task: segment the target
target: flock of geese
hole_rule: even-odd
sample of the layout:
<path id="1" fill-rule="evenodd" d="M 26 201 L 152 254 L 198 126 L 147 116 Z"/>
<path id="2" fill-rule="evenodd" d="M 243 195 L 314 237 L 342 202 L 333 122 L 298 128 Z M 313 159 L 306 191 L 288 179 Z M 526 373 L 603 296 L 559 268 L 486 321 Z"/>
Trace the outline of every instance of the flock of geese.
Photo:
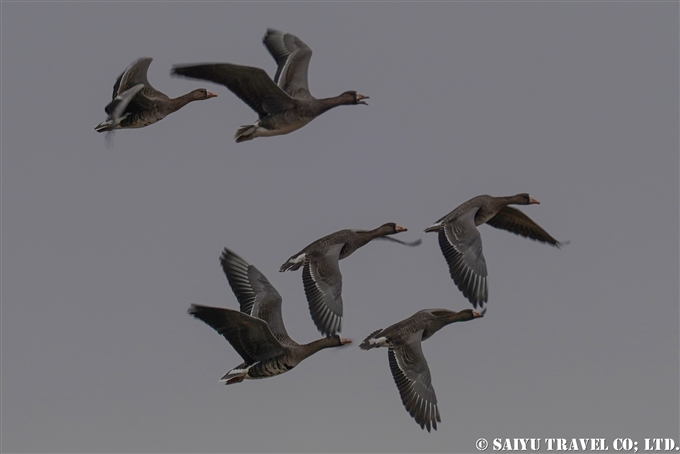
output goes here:
<path id="1" fill-rule="evenodd" d="M 341 346 L 352 342 L 340 336 L 343 315 L 342 280 L 339 262 L 374 239 L 387 240 L 409 246 L 418 246 L 422 241 L 406 242 L 390 237 L 407 229 L 394 223 L 387 223 L 373 230 L 340 230 L 317 240 L 289 258 L 280 268 L 280 272 L 302 270 L 302 281 L 312 320 L 324 337 L 308 344 L 299 344 L 290 338 L 284 326 L 281 311 L 282 297 L 258 269 L 226 247 L 219 262 L 241 307 L 237 310 L 192 304 L 187 313 L 206 323 L 224 337 L 243 359 L 243 363 L 230 370 L 222 378 L 227 384 L 279 375 L 292 369 L 306 358 L 325 348 Z M 272 80 L 263 69 L 227 63 L 173 66 L 172 74 L 222 84 L 256 112 L 259 118 L 254 124 L 240 127 L 235 134 L 236 142 L 289 133 L 304 126 L 318 116 L 335 106 L 365 104 L 368 97 L 351 90 L 336 97 L 317 99 L 308 90 L 307 72 L 312 50 L 295 35 L 268 28 L 262 42 L 277 63 L 277 72 Z M 437 232 L 439 244 L 454 283 L 475 308 L 483 308 L 488 299 L 487 269 L 478 226 L 484 224 L 558 247 L 567 243 L 560 243 L 522 212 L 509 205 L 527 205 L 540 203 L 526 193 L 503 197 L 480 195 L 465 202 L 427 228 L 424 232 Z M 429 431 L 441 421 L 428 365 L 420 344 L 446 325 L 483 317 L 486 311 L 467 309 L 457 312 L 446 309 L 423 309 L 406 319 L 372 333 L 359 345 L 362 350 L 387 347 L 390 369 L 405 408 L 421 427 Z M 146 76 L 152 58 L 139 58 L 116 79 L 111 102 L 105 108 L 107 119 L 95 127 L 96 132 L 109 132 L 117 129 L 138 128 L 155 123 L 193 101 L 209 99 L 218 96 L 202 87 L 173 99 L 152 87 Z"/>

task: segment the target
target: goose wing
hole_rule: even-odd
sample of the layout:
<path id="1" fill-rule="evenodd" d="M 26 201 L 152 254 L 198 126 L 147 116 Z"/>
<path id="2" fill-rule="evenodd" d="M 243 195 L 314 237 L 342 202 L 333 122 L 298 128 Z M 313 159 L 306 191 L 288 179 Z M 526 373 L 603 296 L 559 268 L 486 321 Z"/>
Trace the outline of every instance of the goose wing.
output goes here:
<path id="1" fill-rule="evenodd" d="M 150 85 L 147 76 L 148 69 L 153 59 L 148 57 L 140 58 L 131 64 L 117 79 L 114 85 L 112 99 L 114 99 L 123 92 L 138 84 Z"/>
<path id="2" fill-rule="evenodd" d="M 393 346 L 389 348 L 388 353 L 390 369 L 395 382 L 399 391 L 402 402 L 408 412 L 422 428 L 426 428 L 429 432 L 432 428 L 437 429 L 436 423 L 441 421 L 437 405 L 437 401 L 434 389 L 432 385 L 430 371 L 421 347 L 422 329 L 410 335 L 406 343 Z"/>
<path id="3" fill-rule="evenodd" d="M 342 287 L 342 277 L 339 267 L 339 255 L 345 243 L 339 243 L 331 246 L 322 251 L 317 250 L 309 252 L 306 257 L 302 272 L 303 284 L 311 315 L 318 330 L 324 335 L 335 335 L 341 328 L 343 306 L 341 293 Z"/>
<path id="4" fill-rule="evenodd" d="M 508 231 L 515 234 L 541 242 L 550 244 L 559 247 L 562 243 L 559 242 L 541 227 L 521 211 L 513 207 L 505 206 L 493 217 L 485 222 L 495 228 Z"/>
<path id="5" fill-rule="evenodd" d="M 117 79 L 113 89 L 113 98 L 114 100 L 128 90 L 140 84 L 144 85 L 138 95 L 132 98 L 126 111 L 133 113 L 152 107 L 155 100 L 160 99 L 169 99 L 166 95 L 156 90 L 150 83 L 147 76 L 148 69 L 153 59 L 149 57 L 145 57 L 137 60 L 130 65 Z M 113 109 L 109 110 L 111 105 L 110 103 L 105 109 L 107 114 L 111 114 Z"/>
<path id="6" fill-rule="evenodd" d="M 308 86 L 308 68 L 312 53 L 312 50 L 296 36 L 288 33 L 284 33 L 273 29 L 268 29 L 263 39 L 264 44 L 277 63 L 277 70 L 274 81 L 282 90 L 292 97 L 302 98 L 305 97 L 311 97 Z"/>
<path id="7" fill-rule="evenodd" d="M 182 66 L 173 66 L 172 74 L 198 79 L 211 81 L 225 86 L 250 107 L 262 118 L 267 115 L 284 112 L 294 107 L 295 101 L 273 82 L 263 69 L 226 63 L 207 64 Z"/>
<path id="8" fill-rule="evenodd" d="M 105 108 L 105 111 L 109 114 L 106 120 L 95 127 L 94 130 L 99 132 L 110 131 L 116 128 L 127 115 L 123 115 L 130 104 L 132 99 L 145 87 L 141 84 L 137 84 L 115 97 Z"/>
<path id="9" fill-rule="evenodd" d="M 265 321 L 241 312 L 229 309 L 204 306 L 192 304 L 188 311 L 189 314 L 203 321 L 224 337 L 244 360 L 246 364 L 250 364 L 286 353 L 286 348 L 277 340 Z"/>
<path id="10" fill-rule="evenodd" d="M 488 300 L 488 292 L 487 271 L 485 259 L 482 253 L 482 243 L 480 234 L 475 225 L 474 218 L 478 208 L 472 208 L 458 217 L 446 222 L 444 229 L 438 231 L 440 248 L 449 266 L 450 275 L 465 297 L 472 303 L 474 307 L 481 306 Z"/>
<path id="11" fill-rule="evenodd" d="M 408 242 L 400 240 L 387 236 L 381 236 L 383 237 L 378 237 L 374 239 L 380 240 L 384 240 L 393 242 L 407 246 L 412 247 L 418 246 L 422 243 L 422 239 L 418 239 L 414 241 L 410 242 Z"/>
<path id="12" fill-rule="evenodd" d="M 232 289 L 239 303 L 241 312 L 257 318 L 263 320 L 274 335 L 288 337 L 283 321 L 281 312 L 282 298 L 278 292 L 257 268 L 229 249 L 225 248 L 220 258 L 220 263 Z"/>

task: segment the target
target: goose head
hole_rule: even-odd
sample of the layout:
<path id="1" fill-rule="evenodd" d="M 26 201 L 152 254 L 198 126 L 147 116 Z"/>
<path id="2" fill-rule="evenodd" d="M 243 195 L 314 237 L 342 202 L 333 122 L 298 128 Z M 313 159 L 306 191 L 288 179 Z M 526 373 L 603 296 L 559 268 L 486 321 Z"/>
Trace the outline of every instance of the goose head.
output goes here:
<path id="1" fill-rule="evenodd" d="M 532 197 L 527 193 L 521 193 L 516 195 L 512 198 L 516 201 L 515 203 L 520 205 L 539 204 L 540 204 L 540 202 Z"/>
<path id="2" fill-rule="evenodd" d="M 369 105 L 364 101 L 362 100 L 366 99 L 370 99 L 369 97 L 361 94 L 355 91 L 347 91 L 342 94 L 341 97 L 349 99 L 351 104 L 357 105 L 358 104 Z"/>

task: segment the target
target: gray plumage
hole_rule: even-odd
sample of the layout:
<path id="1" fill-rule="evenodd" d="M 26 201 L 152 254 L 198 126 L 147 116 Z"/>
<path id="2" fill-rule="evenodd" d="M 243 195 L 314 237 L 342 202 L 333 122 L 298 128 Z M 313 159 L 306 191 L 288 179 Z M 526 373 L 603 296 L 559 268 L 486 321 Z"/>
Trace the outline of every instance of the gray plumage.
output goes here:
<path id="1" fill-rule="evenodd" d="M 215 63 L 195 65 L 177 65 L 173 67 L 172 74 L 215 82 L 224 85 L 258 114 L 259 119 L 255 124 L 242 126 L 234 136 L 237 143 L 260 137 L 286 134 L 302 127 L 326 111 L 340 105 L 367 104 L 363 100 L 369 98 L 354 91 L 347 91 L 336 97 L 321 99 L 314 98 L 309 92 L 307 74 L 312 51 L 307 45 L 294 35 L 271 29 L 268 29 L 263 39 L 263 43 L 277 63 L 277 70 L 273 80 L 260 68 L 224 63 Z"/>
<path id="2" fill-rule="evenodd" d="M 520 205 L 538 204 L 540 202 L 523 192 L 514 196 L 496 197 L 488 195 L 481 195 L 468 200 L 427 228 L 425 232 L 437 231 L 440 248 L 449 267 L 450 275 L 464 296 L 476 307 L 482 307 L 488 300 L 488 284 L 486 263 L 482 251 L 482 242 L 477 226 L 486 223 L 496 228 L 505 230 L 527 238 L 559 247 L 567 243 L 560 243 L 520 210 L 507 206 L 511 204 Z"/>
<path id="3" fill-rule="evenodd" d="M 343 230 L 335 232 L 315 241 L 296 254 L 290 257 L 280 268 L 280 272 L 296 270 L 303 266 L 302 276 L 305 293 L 309 306 L 311 316 L 318 330 L 324 335 L 333 335 L 340 331 L 343 313 L 342 290 L 342 277 L 339 267 L 339 260 L 346 258 L 359 248 L 374 239 L 383 239 L 409 246 L 416 246 L 420 244 L 421 240 L 409 243 L 394 239 L 387 236 L 408 230 L 393 223 L 387 223 L 373 230 Z"/>
<path id="4" fill-rule="evenodd" d="M 226 339 L 243 359 L 243 363 L 226 373 L 222 378 L 228 384 L 238 383 L 246 379 L 258 379 L 282 374 L 295 367 L 303 360 L 322 349 L 339 346 L 352 342 L 339 336 L 332 336 L 317 340 L 308 344 L 299 344 L 291 339 L 285 329 L 281 313 L 282 297 L 259 270 L 229 249 L 225 248 L 220 260 L 223 269 L 230 285 L 240 305 L 240 311 L 192 304 L 188 313 L 208 324 Z"/>
<path id="5" fill-rule="evenodd" d="M 98 132 L 112 131 L 116 129 L 139 128 L 155 123 L 171 113 L 175 112 L 190 102 L 218 96 L 204 89 L 197 89 L 182 96 L 173 99 L 152 87 L 147 78 L 147 72 L 153 58 L 140 58 L 128 67 L 117 79 L 113 88 L 112 101 L 105 107 L 105 111 L 108 115 L 107 119 L 93 129 Z"/>
<path id="6" fill-rule="evenodd" d="M 480 314 L 470 309 L 456 312 L 445 309 L 424 309 L 405 319 L 387 328 L 373 332 L 360 344 L 360 348 L 366 350 L 378 347 L 387 347 L 389 364 L 392 375 L 399 391 L 402 402 L 408 412 L 423 429 L 437 429 L 437 422 L 441 422 L 435 391 L 432 385 L 430 371 L 420 343 L 445 326 L 452 323 L 472 320 L 484 316 L 484 311 Z"/>

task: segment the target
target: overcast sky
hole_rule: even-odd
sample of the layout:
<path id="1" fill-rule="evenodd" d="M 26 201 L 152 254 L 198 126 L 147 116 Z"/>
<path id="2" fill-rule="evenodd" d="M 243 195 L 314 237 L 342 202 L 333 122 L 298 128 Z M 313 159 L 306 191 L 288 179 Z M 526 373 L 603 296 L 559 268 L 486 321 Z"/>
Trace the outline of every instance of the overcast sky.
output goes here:
<path id="1" fill-rule="evenodd" d="M 448 3 L 2 2 L 2 452 L 474 452 L 479 437 L 605 438 L 610 447 L 618 436 L 639 442 L 655 436 L 679 440 L 679 7 L 677 2 L 470 2 Z M 227 246 L 260 269 L 283 296 L 283 316 L 290 337 L 304 344 L 320 337 L 309 315 L 300 273 L 278 273 L 280 264 L 313 240 L 342 228 L 370 229 L 394 221 L 410 229 L 397 238 L 424 241 L 417 249 L 384 242 L 372 242 L 341 263 L 345 312 L 342 335 L 355 341 L 347 347 L 322 351 L 282 376 L 226 386 L 217 380 L 243 360 L 220 335 L 185 313 L 191 303 L 238 308 L 217 260 Z M 561 250 L 485 226 L 480 227 L 489 274 L 489 311 L 483 319 L 448 326 L 423 344 L 442 416 L 437 432 L 422 431 L 404 409 L 389 370 L 386 349 L 362 351 L 357 346 L 368 334 L 427 308 L 471 308 L 451 280 L 435 236 L 421 231 L 464 201 L 479 194 L 510 195 L 526 191 L 542 203 L 520 208 L 558 240 L 572 243 Z M 276 66 L 260 40 L 268 27 L 294 33 L 314 50 L 309 69 L 310 91 L 319 98 L 354 90 L 370 97 L 369 106 L 340 106 L 289 135 L 236 144 L 231 137 L 239 126 L 254 123 L 258 116 L 223 86 L 169 76 L 172 64 L 227 62 L 261 67 L 273 76 Z M 148 76 L 154 87 L 174 97 L 203 86 L 220 97 L 190 104 L 151 127 L 116 132 L 111 149 L 92 128 L 103 120 L 115 79 L 135 58 L 154 57 Z"/>

